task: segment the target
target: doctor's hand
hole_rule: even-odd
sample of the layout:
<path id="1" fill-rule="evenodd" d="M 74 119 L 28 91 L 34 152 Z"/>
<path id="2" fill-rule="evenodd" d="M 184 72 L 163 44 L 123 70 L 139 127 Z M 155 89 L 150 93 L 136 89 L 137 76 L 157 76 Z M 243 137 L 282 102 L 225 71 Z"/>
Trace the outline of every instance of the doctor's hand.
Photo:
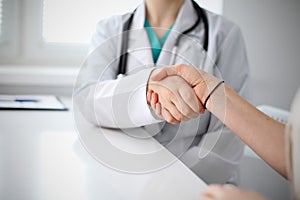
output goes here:
<path id="1" fill-rule="evenodd" d="M 249 191 L 240 189 L 235 186 L 227 184 L 228 185 L 211 185 L 206 188 L 200 197 L 199 200 L 239 200 L 243 199 L 244 200 L 266 200 L 266 199 L 257 193 L 253 191 Z"/>
<path id="2" fill-rule="evenodd" d="M 151 75 L 148 82 L 147 91 L 147 98 L 149 101 L 149 96 L 151 96 L 152 101 L 148 102 L 155 111 L 160 109 L 160 112 L 155 112 L 160 118 L 165 120 L 171 123 L 178 123 L 192 118 L 196 118 L 199 114 L 199 101 L 196 95 L 193 90 L 187 82 L 180 77 L 174 76 L 167 77 L 162 80 L 156 81 L 151 80 Z M 159 96 L 159 101 L 157 100 Z"/>

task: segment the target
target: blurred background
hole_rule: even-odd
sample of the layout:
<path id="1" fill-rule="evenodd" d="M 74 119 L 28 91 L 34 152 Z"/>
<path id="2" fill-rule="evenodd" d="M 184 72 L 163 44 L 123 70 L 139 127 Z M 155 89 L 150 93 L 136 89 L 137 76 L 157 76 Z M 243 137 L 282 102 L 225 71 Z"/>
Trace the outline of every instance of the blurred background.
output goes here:
<path id="1" fill-rule="evenodd" d="M 71 96 L 73 84 L 78 70 L 88 52 L 88 45 L 98 20 L 114 14 L 119 14 L 134 9 L 141 0 L 112 0 L 108 1 L 100 0 L 0 0 L 0 94 L 51 94 L 67 96 Z M 271 105 L 289 111 L 294 94 L 300 85 L 300 11 L 300 0 L 198 0 L 199 4 L 211 11 L 224 16 L 239 25 L 242 31 L 246 44 L 251 73 L 251 92 L 252 96 L 251 103 L 257 106 L 262 104 Z M 274 199 L 286 199 L 288 195 L 288 186 L 286 182 L 253 154 L 251 151 L 241 164 L 241 183 L 242 187 L 254 189 Z"/>
<path id="2" fill-rule="evenodd" d="M 88 52 L 88 45 L 96 26 L 97 21 L 102 18 L 108 17 L 113 14 L 119 14 L 133 9 L 141 0 L 130 0 L 126 1 L 116 0 L 106 1 L 98 0 L 0 0 L 0 89 L 2 93 L 37 93 L 54 93 L 70 95 L 72 86 L 76 72 Z M 201 0 L 197 2 L 209 10 L 222 15 L 238 24 L 243 32 L 246 44 L 251 71 L 252 103 L 256 105 L 267 104 L 289 110 L 294 93 L 300 84 L 300 69 L 299 65 L 300 39 L 299 11 L 300 5 L 300 0 L 266 0 L 262 1 L 230 0 Z"/>

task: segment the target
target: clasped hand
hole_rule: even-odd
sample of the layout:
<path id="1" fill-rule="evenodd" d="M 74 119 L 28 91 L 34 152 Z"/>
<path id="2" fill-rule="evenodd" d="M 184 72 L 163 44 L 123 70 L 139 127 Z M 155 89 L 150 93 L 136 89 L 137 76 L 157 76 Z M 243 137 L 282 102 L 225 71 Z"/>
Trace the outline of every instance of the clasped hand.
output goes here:
<path id="1" fill-rule="evenodd" d="M 207 84 L 213 82 L 217 82 L 218 79 L 204 72 L 192 67 L 183 64 L 181 65 L 172 66 L 154 70 L 150 76 L 148 83 L 147 92 L 147 102 L 152 108 L 155 112 L 157 116 L 166 121 L 170 123 L 176 124 L 189 119 L 198 117 L 199 114 L 204 113 L 203 100 L 207 95 Z"/>

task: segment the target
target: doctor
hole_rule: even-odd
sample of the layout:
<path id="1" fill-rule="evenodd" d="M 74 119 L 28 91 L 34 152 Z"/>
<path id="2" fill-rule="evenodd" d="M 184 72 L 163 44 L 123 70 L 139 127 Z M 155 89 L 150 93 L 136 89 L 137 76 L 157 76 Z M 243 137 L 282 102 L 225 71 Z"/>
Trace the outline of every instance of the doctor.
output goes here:
<path id="1" fill-rule="evenodd" d="M 91 52 L 79 76 L 80 84 L 75 87 L 75 102 L 85 117 L 94 124 L 99 126 L 124 129 L 136 127 L 141 127 L 154 137 L 174 154 L 180 158 L 185 164 L 207 183 L 236 183 L 238 162 L 243 153 L 244 145 L 229 129 L 223 126 L 222 122 L 208 112 L 200 116 L 196 114 L 204 110 L 194 105 L 198 105 L 198 100 L 195 94 L 188 84 L 181 77 L 175 77 L 167 82 L 160 82 L 164 87 L 161 91 L 174 97 L 173 99 L 166 99 L 167 109 L 173 117 L 177 114 L 177 120 L 166 122 L 158 118 L 147 102 L 147 83 L 151 75 L 153 68 L 176 64 L 187 64 L 195 66 L 222 79 L 244 98 L 248 98 L 247 88 L 248 80 L 248 65 L 244 43 L 239 27 L 222 17 L 200 8 L 202 12 L 199 16 L 199 6 L 190 0 L 144 0 L 135 10 L 126 14 L 102 20 L 97 24 L 97 29 L 92 39 Z M 125 63 L 126 70 L 120 70 L 120 63 Z M 214 141 L 212 145 L 206 145 L 205 141 L 211 141 L 212 137 Z M 126 76 L 116 78 L 120 72 Z M 194 119 L 176 124 L 180 120 Z M 207 152 L 203 155 L 199 155 L 199 151 Z M 125 59 L 119 57 L 126 54 Z M 123 28 L 129 25 L 129 29 Z M 126 34 L 121 35 L 125 30 Z"/>

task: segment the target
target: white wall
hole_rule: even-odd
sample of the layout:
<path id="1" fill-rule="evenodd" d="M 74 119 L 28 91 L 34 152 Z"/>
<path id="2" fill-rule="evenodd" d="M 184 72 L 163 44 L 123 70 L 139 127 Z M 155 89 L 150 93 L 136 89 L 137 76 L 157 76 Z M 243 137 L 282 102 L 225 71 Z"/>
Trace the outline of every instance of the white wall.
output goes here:
<path id="1" fill-rule="evenodd" d="M 300 86 L 300 0 L 224 0 L 224 16 L 238 24 L 242 30 L 246 43 L 251 72 L 251 88 L 253 103 L 257 105 L 264 104 L 272 105 L 286 109 L 290 109 L 290 105 L 297 88 Z"/>
<path id="2" fill-rule="evenodd" d="M 224 0 L 224 8 L 223 15 L 239 25 L 243 33 L 246 44 L 251 73 L 251 83 L 252 103 L 258 105 L 263 104 L 267 104 L 286 109 L 290 109 L 291 102 L 296 91 L 300 84 L 300 0 Z M 240 165 L 241 181 L 240 186 L 246 188 L 255 190 L 271 199 L 289 199 L 289 186 L 287 181 L 285 180 L 261 160 L 244 156 Z"/>

